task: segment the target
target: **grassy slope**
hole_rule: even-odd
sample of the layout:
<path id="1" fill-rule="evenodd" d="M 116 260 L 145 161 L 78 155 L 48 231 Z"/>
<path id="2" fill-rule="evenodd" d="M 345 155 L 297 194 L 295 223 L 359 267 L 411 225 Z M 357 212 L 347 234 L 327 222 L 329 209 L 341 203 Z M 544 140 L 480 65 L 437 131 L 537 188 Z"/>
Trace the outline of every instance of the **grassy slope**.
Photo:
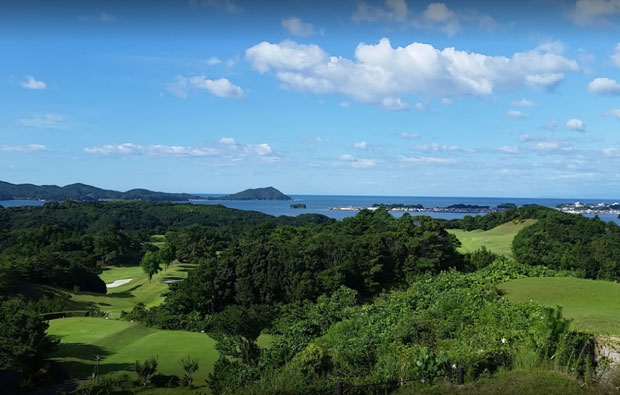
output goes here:
<path id="1" fill-rule="evenodd" d="M 487 231 L 478 230 L 470 231 L 466 231 L 458 229 L 449 229 L 448 231 L 456 236 L 462 244 L 459 250 L 461 252 L 472 252 L 483 246 L 492 251 L 498 254 L 507 255 L 511 255 L 511 248 L 514 237 L 521 229 L 534 223 L 536 220 L 530 219 L 517 222 L 510 222 L 496 227 Z"/>
<path id="2" fill-rule="evenodd" d="M 73 377 L 86 378 L 93 372 L 96 354 L 102 356 L 100 370 L 102 374 L 133 371 L 132 364 L 135 360 L 142 360 L 152 357 L 158 357 L 159 373 L 182 375 L 179 359 L 189 354 L 198 359 L 200 368 L 196 375 L 199 384 L 204 384 L 204 380 L 212 370 L 213 364 L 218 357 L 214 340 L 204 334 L 182 331 L 164 331 L 125 321 L 83 317 L 52 320 L 48 332 L 61 337 L 61 343 L 55 354 L 56 358 L 61 361 Z"/>
<path id="3" fill-rule="evenodd" d="M 154 276 L 150 284 L 147 277 L 140 266 L 130 267 L 107 267 L 100 276 L 104 282 L 110 283 L 116 280 L 132 278 L 132 281 L 119 287 L 108 289 L 107 296 L 93 293 L 66 293 L 76 305 L 96 307 L 110 314 L 112 318 L 117 318 L 122 310 L 129 311 L 138 303 L 143 303 L 150 308 L 163 302 L 165 293 L 169 286 L 162 281 L 168 279 L 185 278 L 188 272 L 192 270 L 193 266 L 188 264 L 175 264 L 165 271 L 161 272 Z"/>
<path id="4" fill-rule="evenodd" d="M 513 280 L 500 286 L 505 291 L 508 299 L 515 302 L 526 302 L 531 300 L 547 306 L 563 306 L 564 315 L 573 319 L 574 328 L 598 334 L 611 335 L 620 335 L 620 284 L 612 282 L 571 278 L 525 278 Z"/>

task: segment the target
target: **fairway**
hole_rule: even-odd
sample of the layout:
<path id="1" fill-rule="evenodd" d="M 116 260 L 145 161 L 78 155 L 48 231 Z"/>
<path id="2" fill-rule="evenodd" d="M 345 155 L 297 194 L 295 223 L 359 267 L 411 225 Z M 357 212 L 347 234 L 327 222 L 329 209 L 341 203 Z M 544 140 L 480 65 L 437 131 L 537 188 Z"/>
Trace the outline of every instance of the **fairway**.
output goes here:
<path id="1" fill-rule="evenodd" d="M 173 265 L 166 270 L 156 274 L 150 282 L 140 266 L 122 267 L 106 267 L 100 275 L 101 279 L 107 284 L 123 279 L 131 279 L 129 283 L 113 288 L 109 288 L 106 295 L 85 292 L 79 293 L 66 292 L 73 302 L 85 309 L 97 308 L 110 314 L 110 318 L 118 318 L 121 311 L 130 311 L 137 303 L 144 303 L 147 308 L 159 305 L 165 299 L 164 295 L 168 290 L 170 286 L 163 281 L 187 278 L 187 273 L 195 267 L 190 264 L 177 264 Z"/>
<path id="2" fill-rule="evenodd" d="M 534 219 L 526 219 L 528 220 L 514 221 L 503 224 L 487 231 L 478 230 L 470 231 L 466 231 L 459 229 L 448 229 L 448 232 L 454 234 L 462 244 L 458 251 L 463 253 L 472 252 L 479 249 L 484 246 L 489 250 L 497 254 L 504 255 L 511 255 L 512 242 L 516 234 L 522 229 L 536 222 Z"/>
<path id="3" fill-rule="evenodd" d="M 73 378 L 86 378 L 93 372 L 96 356 L 99 355 L 103 358 L 100 365 L 100 374 L 121 373 L 119 372 L 133 373 L 133 361 L 154 357 L 158 357 L 158 371 L 163 374 L 182 375 L 182 370 L 178 360 L 189 355 L 199 360 L 199 369 L 195 376 L 196 385 L 204 385 L 204 380 L 212 370 L 214 362 L 219 358 L 215 346 L 215 341 L 205 334 L 182 331 L 167 331 L 144 327 L 138 324 L 125 321 L 96 318 L 76 317 L 51 320 L 48 333 L 61 337 L 61 343 L 54 355 L 62 364 Z"/>
<path id="4" fill-rule="evenodd" d="M 500 288 L 506 292 L 506 297 L 513 302 L 524 302 L 533 301 L 545 305 L 554 307 L 559 305 L 563 307 L 563 312 L 565 316 L 573 319 L 573 325 L 575 329 L 603 335 L 620 335 L 620 284 L 606 281 L 581 279 L 565 277 L 549 278 L 525 278 L 513 280 L 501 285 Z"/>

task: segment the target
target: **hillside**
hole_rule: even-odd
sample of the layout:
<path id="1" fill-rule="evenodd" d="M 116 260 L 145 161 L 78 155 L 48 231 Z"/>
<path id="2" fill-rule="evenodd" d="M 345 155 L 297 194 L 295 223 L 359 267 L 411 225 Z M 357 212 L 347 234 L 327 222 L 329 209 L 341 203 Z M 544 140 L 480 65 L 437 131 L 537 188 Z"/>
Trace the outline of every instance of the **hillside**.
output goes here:
<path id="1" fill-rule="evenodd" d="M 533 224 L 537 221 L 532 219 L 522 220 L 512 221 L 495 227 L 487 231 L 479 230 L 467 231 L 459 229 L 449 229 L 448 231 L 456 236 L 461 243 L 460 252 L 472 252 L 484 246 L 491 251 L 497 254 L 506 255 L 511 255 L 512 242 L 517 233 L 522 229 Z"/>
<path id="2" fill-rule="evenodd" d="M 200 199 L 200 197 L 188 194 L 180 193 L 172 193 L 156 192 L 144 189 L 135 189 L 125 192 L 103 189 L 88 185 L 79 183 L 69 185 L 61 187 L 54 185 L 13 184 L 6 182 L 0 181 L 0 200 L 38 200 L 61 201 L 67 200 L 82 201 L 115 200 L 134 200 L 157 201 L 187 201 L 191 199 Z"/>
<path id="3" fill-rule="evenodd" d="M 268 187 L 264 188 L 247 189 L 243 191 L 233 194 L 222 197 L 218 197 L 217 200 L 286 200 L 284 201 L 292 200 L 292 198 L 284 194 L 278 190 L 273 187 Z"/>

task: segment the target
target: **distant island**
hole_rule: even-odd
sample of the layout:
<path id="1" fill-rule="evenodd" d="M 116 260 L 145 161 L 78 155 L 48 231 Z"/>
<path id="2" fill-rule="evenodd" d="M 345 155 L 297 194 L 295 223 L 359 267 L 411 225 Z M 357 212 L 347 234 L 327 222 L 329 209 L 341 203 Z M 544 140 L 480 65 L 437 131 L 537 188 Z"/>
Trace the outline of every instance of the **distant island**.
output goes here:
<path id="1" fill-rule="evenodd" d="M 189 194 L 156 192 L 144 189 L 134 189 L 124 192 L 103 189 L 81 183 L 77 183 L 61 187 L 54 185 L 12 184 L 4 181 L 0 181 L 0 200 L 31 200 L 62 201 L 69 200 L 86 202 L 91 201 L 118 200 L 168 201 L 186 201 L 203 198 Z"/>
<path id="2" fill-rule="evenodd" d="M 579 202 L 573 203 L 565 203 L 557 205 L 556 208 L 561 211 L 566 213 L 581 214 L 620 214 L 620 203 L 616 202 L 608 204 L 602 202 L 597 204 L 587 204 Z"/>
<path id="3" fill-rule="evenodd" d="M 306 204 L 302 203 L 295 203 L 290 205 L 290 208 L 295 209 L 305 209 L 307 208 Z"/>
<path id="4" fill-rule="evenodd" d="M 384 209 L 395 212 L 424 212 L 447 213 L 451 213 L 482 214 L 505 211 L 517 207 L 517 205 L 513 203 L 504 203 L 500 204 L 495 207 L 491 207 L 486 205 L 455 204 L 445 207 L 429 207 L 425 208 L 422 204 L 410 204 L 394 203 L 388 204 L 380 203 L 376 203 L 369 207 L 343 206 L 331 207 L 330 210 L 341 211 L 357 211 L 366 209 L 373 211 L 380 209 Z"/>
<path id="5" fill-rule="evenodd" d="M 224 196 L 220 197 L 208 197 L 207 200 L 280 200 L 287 201 L 292 200 L 292 198 L 284 194 L 275 188 L 270 186 L 270 187 L 250 189 L 245 190 L 237 193 Z"/>

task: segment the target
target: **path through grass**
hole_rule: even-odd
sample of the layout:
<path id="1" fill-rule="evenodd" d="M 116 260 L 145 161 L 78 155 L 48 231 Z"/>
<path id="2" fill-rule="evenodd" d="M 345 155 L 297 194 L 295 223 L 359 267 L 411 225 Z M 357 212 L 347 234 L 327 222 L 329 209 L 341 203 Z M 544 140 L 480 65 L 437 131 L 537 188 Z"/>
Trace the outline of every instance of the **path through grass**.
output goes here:
<path id="1" fill-rule="evenodd" d="M 562 277 L 554 278 L 525 278 L 513 280 L 501 285 L 500 288 L 505 291 L 508 299 L 515 302 L 523 302 L 532 301 L 552 307 L 563 306 L 563 312 L 565 316 L 573 319 L 573 325 L 577 329 L 603 335 L 620 335 L 620 302 L 620 284 L 613 282 Z"/>
<path id="2" fill-rule="evenodd" d="M 506 255 L 511 255 L 512 242 L 516 234 L 522 229 L 536 222 L 534 219 L 526 219 L 528 220 L 514 221 L 500 225 L 487 231 L 478 230 L 470 231 L 466 231 L 459 229 L 449 229 L 448 232 L 452 233 L 458 238 L 462 245 L 458 250 L 463 253 L 472 252 L 484 246 L 489 250 L 497 254 Z"/>

